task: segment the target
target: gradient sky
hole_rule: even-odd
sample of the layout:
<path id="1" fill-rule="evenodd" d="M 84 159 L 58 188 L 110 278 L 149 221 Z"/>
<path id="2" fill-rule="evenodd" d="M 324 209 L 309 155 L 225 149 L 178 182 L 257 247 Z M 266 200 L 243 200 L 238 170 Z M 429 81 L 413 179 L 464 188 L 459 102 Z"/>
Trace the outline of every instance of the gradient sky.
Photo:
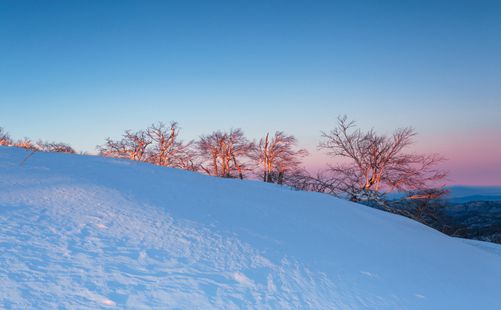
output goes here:
<path id="1" fill-rule="evenodd" d="M 31 1 L 0 0 L 0 124 L 16 138 L 27 137 L 68 142 L 79 150 L 93 151 L 108 136 L 117 138 L 124 129 L 141 129 L 153 122 L 176 120 L 183 127 L 182 138 L 191 139 L 214 130 L 241 127 L 249 137 L 257 138 L 267 131 L 282 130 L 297 136 L 300 144 L 312 153 L 306 163 L 311 169 L 323 167 L 328 158 L 316 151 L 321 130 L 331 129 L 338 115 L 347 114 L 365 128 L 373 127 L 384 133 L 398 127 L 413 126 L 418 132 L 415 151 L 438 152 L 450 159 L 444 166 L 451 170 L 449 182 L 454 184 L 501 185 L 501 1 L 206 1 Z"/>

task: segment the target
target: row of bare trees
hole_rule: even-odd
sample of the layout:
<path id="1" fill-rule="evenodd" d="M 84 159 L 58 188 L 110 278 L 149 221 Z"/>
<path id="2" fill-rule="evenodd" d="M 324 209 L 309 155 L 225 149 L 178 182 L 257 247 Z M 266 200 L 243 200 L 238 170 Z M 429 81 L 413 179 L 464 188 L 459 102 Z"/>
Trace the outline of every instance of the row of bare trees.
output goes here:
<path id="1" fill-rule="evenodd" d="M 240 128 L 224 132 L 217 131 L 201 136 L 198 140 L 185 142 L 179 138 L 180 127 L 177 122 L 153 124 L 144 130 L 135 131 L 127 130 L 118 141 L 107 137 L 103 145 L 98 146 L 99 155 L 148 162 L 156 165 L 202 172 L 212 176 L 243 179 L 256 176 L 266 182 L 288 185 L 299 190 L 322 192 L 360 202 L 368 201 L 377 202 L 384 201 L 386 193 L 397 191 L 408 193 L 409 199 L 434 198 L 444 195 L 440 183 L 447 176 L 446 172 L 436 167 L 444 159 L 436 154 L 417 154 L 408 151 L 416 134 L 415 130 L 411 128 L 396 129 L 391 135 L 377 133 L 374 129 L 364 131 L 346 117 L 338 117 L 336 126 L 330 131 L 322 132 L 319 148 L 335 159 L 342 158 L 341 162 L 315 174 L 311 174 L 301 167 L 302 159 L 308 154 L 306 150 L 297 148 L 297 141 L 294 136 L 278 131 L 271 135 L 267 133 L 257 141 L 248 139 Z M 0 128 L 0 145 L 11 145 L 33 150 L 75 153 L 71 147 L 63 143 L 33 142 L 29 138 L 14 142 L 4 130 Z"/>
<path id="2" fill-rule="evenodd" d="M 419 154 L 408 152 L 416 133 L 413 128 L 403 128 L 395 130 L 391 135 L 378 134 L 373 128 L 365 132 L 343 115 L 338 120 L 335 128 L 327 132 L 323 132 L 319 148 L 334 158 L 344 158 L 341 164 L 331 165 L 325 170 L 314 175 L 301 168 L 301 161 L 308 154 L 306 150 L 297 148 L 297 142 L 294 136 L 278 131 L 272 135 L 268 133 L 257 142 L 248 140 L 241 129 L 233 129 L 227 132 L 217 131 L 200 137 L 198 141 L 183 142 L 178 139 L 179 127 L 174 121 L 169 127 L 161 123 L 137 132 L 126 131 L 121 140 L 106 139 L 106 145 L 99 147 L 101 155 L 147 161 L 158 165 L 174 167 L 204 172 L 209 175 L 242 179 L 256 174 L 265 182 L 284 184 L 303 190 L 322 192 L 347 198 L 353 201 L 377 201 L 384 199 L 385 193 L 397 191 L 409 193 L 409 197 L 436 197 L 442 190 L 433 191 L 446 176 L 446 172 L 436 167 L 444 159 L 436 154 Z"/>
<path id="3" fill-rule="evenodd" d="M 133 131 L 127 130 L 118 141 L 107 137 L 105 144 L 98 146 L 99 154 L 104 156 L 149 162 L 157 165 L 184 169 L 194 171 L 200 171 L 213 176 L 242 179 L 254 175 L 257 170 L 265 182 L 283 184 L 287 174 L 300 169 L 301 159 L 308 154 L 304 149 L 296 149 L 297 142 L 295 138 L 282 132 L 276 132 L 272 137 L 268 134 L 257 142 L 251 141 L 246 137 L 241 129 L 233 129 L 227 132 L 217 131 L 207 135 L 203 135 L 196 141 L 183 142 L 179 137 L 179 125 L 174 121 L 168 126 L 161 122 L 152 125 L 145 130 Z"/>
<path id="4" fill-rule="evenodd" d="M 50 152 L 71 153 L 75 153 L 75 151 L 72 147 L 65 143 L 57 142 L 52 142 L 39 140 L 35 142 L 28 138 L 24 138 L 19 140 L 13 140 L 7 132 L 0 126 L 0 146 L 13 146 L 23 148 L 31 151 Z"/>
<path id="5" fill-rule="evenodd" d="M 161 166 L 185 169 L 195 171 L 198 169 L 195 163 L 195 157 L 191 147 L 192 142 L 185 143 L 179 139 L 179 125 L 175 122 L 171 122 L 169 126 L 159 121 L 159 124 L 154 124 L 145 130 L 134 131 L 128 130 L 123 134 L 121 139 L 117 140 L 107 138 L 105 144 L 97 147 L 100 155 L 109 157 L 124 158 L 132 160 L 149 162 Z"/>

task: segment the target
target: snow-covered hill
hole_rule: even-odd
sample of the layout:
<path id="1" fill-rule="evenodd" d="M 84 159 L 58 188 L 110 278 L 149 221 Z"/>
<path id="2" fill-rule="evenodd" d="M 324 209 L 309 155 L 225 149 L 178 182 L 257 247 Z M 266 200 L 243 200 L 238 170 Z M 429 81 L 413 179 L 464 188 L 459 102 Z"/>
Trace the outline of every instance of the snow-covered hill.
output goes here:
<path id="1" fill-rule="evenodd" d="M 451 238 L 411 220 L 320 194 L 293 191 L 286 188 L 258 182 L 214 178 L 194 173 L 133 162 L 95 157 L 61 154 L 37 153 L 20 166 L 27 151 L 0 146 L 0 309 L 49 309 L 53 308 L 88 309 L 104 308 L 157 309 L 241 309 L 365 309 L 501 309 L 501 250 L 496 245 Z"/>

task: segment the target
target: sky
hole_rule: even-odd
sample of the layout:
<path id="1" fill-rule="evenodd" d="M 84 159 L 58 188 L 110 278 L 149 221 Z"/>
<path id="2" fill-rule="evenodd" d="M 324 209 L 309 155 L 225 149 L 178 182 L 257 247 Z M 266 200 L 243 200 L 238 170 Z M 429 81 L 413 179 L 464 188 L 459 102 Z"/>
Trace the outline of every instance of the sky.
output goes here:
<path id="1" fill-rule="evenodd" d="M 182 128 L 182 137 L 187 141 L 213 131 L 241 127 L 249 138 L 259 138 L 269 131 L 282 130 L 297 137 L 300 145 L 311 152 L 305 163 L 310 170 L 321 169 L 336 161 L 317 150 L 321 132 L 333 128 L 338 115 L 347 115 L 365 129 L 373 128 L 382 133 L 391 133 L 395 128 L 411 126 L 419 133 L 412 152 L 437 152 L 449 159 L 442 166 L 450 171 L 449 184 L 501 185 L 501 1 L 126 1 L 28 1 L 0 0 L 0 123 L 13 137 L 63 141 L 80 150 L 92 152 L 107 137 L 118 138 L 125 129 L 141 129 L 154 122 L 176 120 Z"/>

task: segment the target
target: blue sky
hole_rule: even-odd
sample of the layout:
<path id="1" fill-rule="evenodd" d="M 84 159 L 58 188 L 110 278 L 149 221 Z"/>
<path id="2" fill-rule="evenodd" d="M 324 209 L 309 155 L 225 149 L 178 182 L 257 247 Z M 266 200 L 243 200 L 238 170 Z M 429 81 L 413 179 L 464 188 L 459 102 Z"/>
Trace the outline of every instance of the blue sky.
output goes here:
<path id="1" fill-rule="evenodd" d="M 140 129 L 153 122 L 176 120 L 182 125 L 184 139 L 193 139 L 212 130 L 240 127 L 253 139 L 268 131 L 283 130 L 297 136 L 301 145 L 308 148 L 312 154 L 307 163 L 310 167 L 321 167 L 326 158 L 315 150 L 321 131 L 332 127 L 338 114 L 347 114 L 365 128 L 374 127 L 383 132 L 404 126 L 414 126 L 419 133 L 415 150 L 441 152 L 447 157 L 453 183 L 474 184 L 501 184 L 501 2 L 495 1 L 194 1 L 0 1 L 0 125 L 19 138 L 24 136 L 70 142 L 75 148 L 91 151 L 108 136 L 117 137 L 125 129 Z"/>

